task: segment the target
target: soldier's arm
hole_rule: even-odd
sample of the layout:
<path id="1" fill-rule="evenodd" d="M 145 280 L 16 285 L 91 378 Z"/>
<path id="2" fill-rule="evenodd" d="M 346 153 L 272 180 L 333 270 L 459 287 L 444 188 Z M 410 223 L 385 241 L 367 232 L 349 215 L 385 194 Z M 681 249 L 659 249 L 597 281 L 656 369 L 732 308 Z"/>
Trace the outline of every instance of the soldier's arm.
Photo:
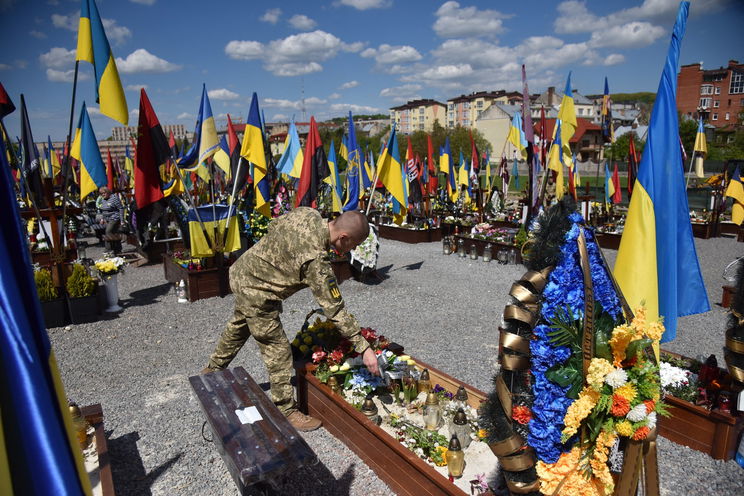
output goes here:
<path id="1" fill-rule="evenodd" d="M 305 265 L 303 277 L 304 281 L 310 288 L 315 298 L 322 308 L 326 317 L 335 323 L 342 335 L 351 341 L 356 351 L 361 354 L 370 346 L 361 334 L 360 327 L 355 317 L 346 310 L 344 302 L 329 260 L 325 257 L 318 257 Z"/>

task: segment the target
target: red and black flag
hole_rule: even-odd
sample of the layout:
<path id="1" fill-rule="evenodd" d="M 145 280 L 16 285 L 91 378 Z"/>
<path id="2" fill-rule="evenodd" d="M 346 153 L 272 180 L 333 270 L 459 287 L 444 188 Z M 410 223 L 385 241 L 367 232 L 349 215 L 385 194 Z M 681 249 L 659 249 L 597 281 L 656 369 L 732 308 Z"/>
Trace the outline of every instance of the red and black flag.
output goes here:
<path id="1" fill-rule="evenodd" d="M 172 157 L 178 157 L 178 149 L 176 141 L 172 130 L 170 130 L 168 141 L 169 148 L 171 153 Z"/>
<path id="2" fill-rule="evenodd" d="M 43 193 L 41 174 L 41 165 L 39 153 L 34 141 L 27 112 L 24 95 L 21 93 L 21 147 L 23 152 L 21 165 L 23 174 L 26 182 L 25 185 L 28 189 L 27 193 L 39 208 L 46 207 L 46 202 Z"/>
<path id="3" fill-rule="evenodd" d="M 7 93 L 1 82 L 0 85 L 0 119 L 1 119 L 13 112 L 16 108 Z"/>
<path id="4" fill-rule="evenodd" d="M 430 195 L 435 194 L 438 186 L 438 177 L 433 157 L 433 146 L 431 136 L 427 134 L 427 163 L 429 176 L 427 182 L 428 192 Z"/>
<path id="5" fill-rule="evenodd" d="M 249 164 L 245 160 L 238 172 L 238 166 L 240 162 L 240 142 L 230 117 L 228 113 L 227 119 L 228 117 L 228 146 L 230 162 L 231 178 L 232 182 L 238 180 L 235 189 L 236 192 L 241 191 L 245 184 L 249 173 Z"/>
<path id="6" fill-rule="evenodd" d="M 298 185 L 296 207 L 303 206 L 317 207 L 317 202 L 318 190 L 323 179 L 330 176 L 330 169 L 328 165 L 326 153 L 322 145 L 315 118 L 311 117 L 309 130 L 300 180 Z"/>
<path id="7" fill-rule="evenodd" d="M 140 209 L 163 198 L 163 193 L 160 182 L 159 166 L 167 161 L 170 156 L 170 150 L 168 142 L 157 117 L 143 87 L 141 90 L 139 111 L 138 134 L 134 168 L 135 196 L 136 206 Z"/>
<path id="8" fill-rule="evenodd" d="M 627 188 L 629 199 L 632 194 L 633 186 L 637 176 L 638 168 L 638 160 L 634 144 L 633 133 L 629 133 L 629 141 L 628 164 L 628 175 Z"/>

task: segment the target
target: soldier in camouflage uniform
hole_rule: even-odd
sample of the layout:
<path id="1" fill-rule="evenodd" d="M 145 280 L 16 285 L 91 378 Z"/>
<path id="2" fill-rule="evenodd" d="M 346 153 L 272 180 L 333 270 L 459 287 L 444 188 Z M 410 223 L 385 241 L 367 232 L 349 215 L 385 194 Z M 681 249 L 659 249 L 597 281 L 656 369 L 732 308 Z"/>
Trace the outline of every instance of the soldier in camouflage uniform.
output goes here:
<path id="1" fill-rule="evenodd" d="M 342 335 L 349 339 L 372 373 L 378 373 L 376 356 L 362 336 L 358 322 L 346 309 L 330 263 L 329 250 L 333 247 L 338 253 L 347 253 L 367 238 L 369 227 L 366 218 L 358 211 L 347 212 L 329 222 L 325 221 L 316 209 L 300 207 L 276 219 L 271 223 L 267 234 L 231 266 L 229 271 L 231 288 L 235 296 L 235 310 L 203 372 L 225 369 L 251 335 L 256 339 L 270 378 L 272 400 L 298 430 L 308 431 L 318 428 L 321 424 L 319 420 L 304 415 L 297 410 L 292 387 L 290 382 L 293 372 L 291 348 L 279 318 L 282 311 L 282 301 L 303 288 L 309 287 L 327 317 L 335 323 Z"/>

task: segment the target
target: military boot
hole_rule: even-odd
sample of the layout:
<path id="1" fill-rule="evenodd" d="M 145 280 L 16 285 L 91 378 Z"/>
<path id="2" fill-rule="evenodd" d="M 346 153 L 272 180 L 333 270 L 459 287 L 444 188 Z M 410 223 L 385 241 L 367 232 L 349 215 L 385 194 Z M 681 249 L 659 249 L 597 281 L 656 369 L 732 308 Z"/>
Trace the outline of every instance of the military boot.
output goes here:
<path id="1" fill-rule="evenodd" d="M 319 428 L 323 424 L 320 420 L 310 416 L 304 414 L 297 410 L 296 410 L 291 413 L 287 418 L 291 425 L 297 429 L 298 431 L 305 432 L 313 431 Z"/>

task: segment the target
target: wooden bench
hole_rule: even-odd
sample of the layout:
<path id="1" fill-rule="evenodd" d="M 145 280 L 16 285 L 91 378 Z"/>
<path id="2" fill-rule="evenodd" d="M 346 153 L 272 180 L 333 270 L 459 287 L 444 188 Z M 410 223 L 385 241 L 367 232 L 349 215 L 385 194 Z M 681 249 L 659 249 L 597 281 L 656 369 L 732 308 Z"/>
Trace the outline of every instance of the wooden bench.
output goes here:
<path id="1" fill-rule="evenodd" d="M 245 370 L 241 367 L 190 377 L 189 380 L 212 431 L 213 440 L 229 471 L 242 494 L 246 494 L 250 487 L 270 492 L 274 486 L 274 480 L 283 474 L 297 470 L 307 465 L 317 463 L 317 457 L 310 447 Z M 242 423 L 235 411 L 248 408 L 262 418 L 251 423 Z"/>

